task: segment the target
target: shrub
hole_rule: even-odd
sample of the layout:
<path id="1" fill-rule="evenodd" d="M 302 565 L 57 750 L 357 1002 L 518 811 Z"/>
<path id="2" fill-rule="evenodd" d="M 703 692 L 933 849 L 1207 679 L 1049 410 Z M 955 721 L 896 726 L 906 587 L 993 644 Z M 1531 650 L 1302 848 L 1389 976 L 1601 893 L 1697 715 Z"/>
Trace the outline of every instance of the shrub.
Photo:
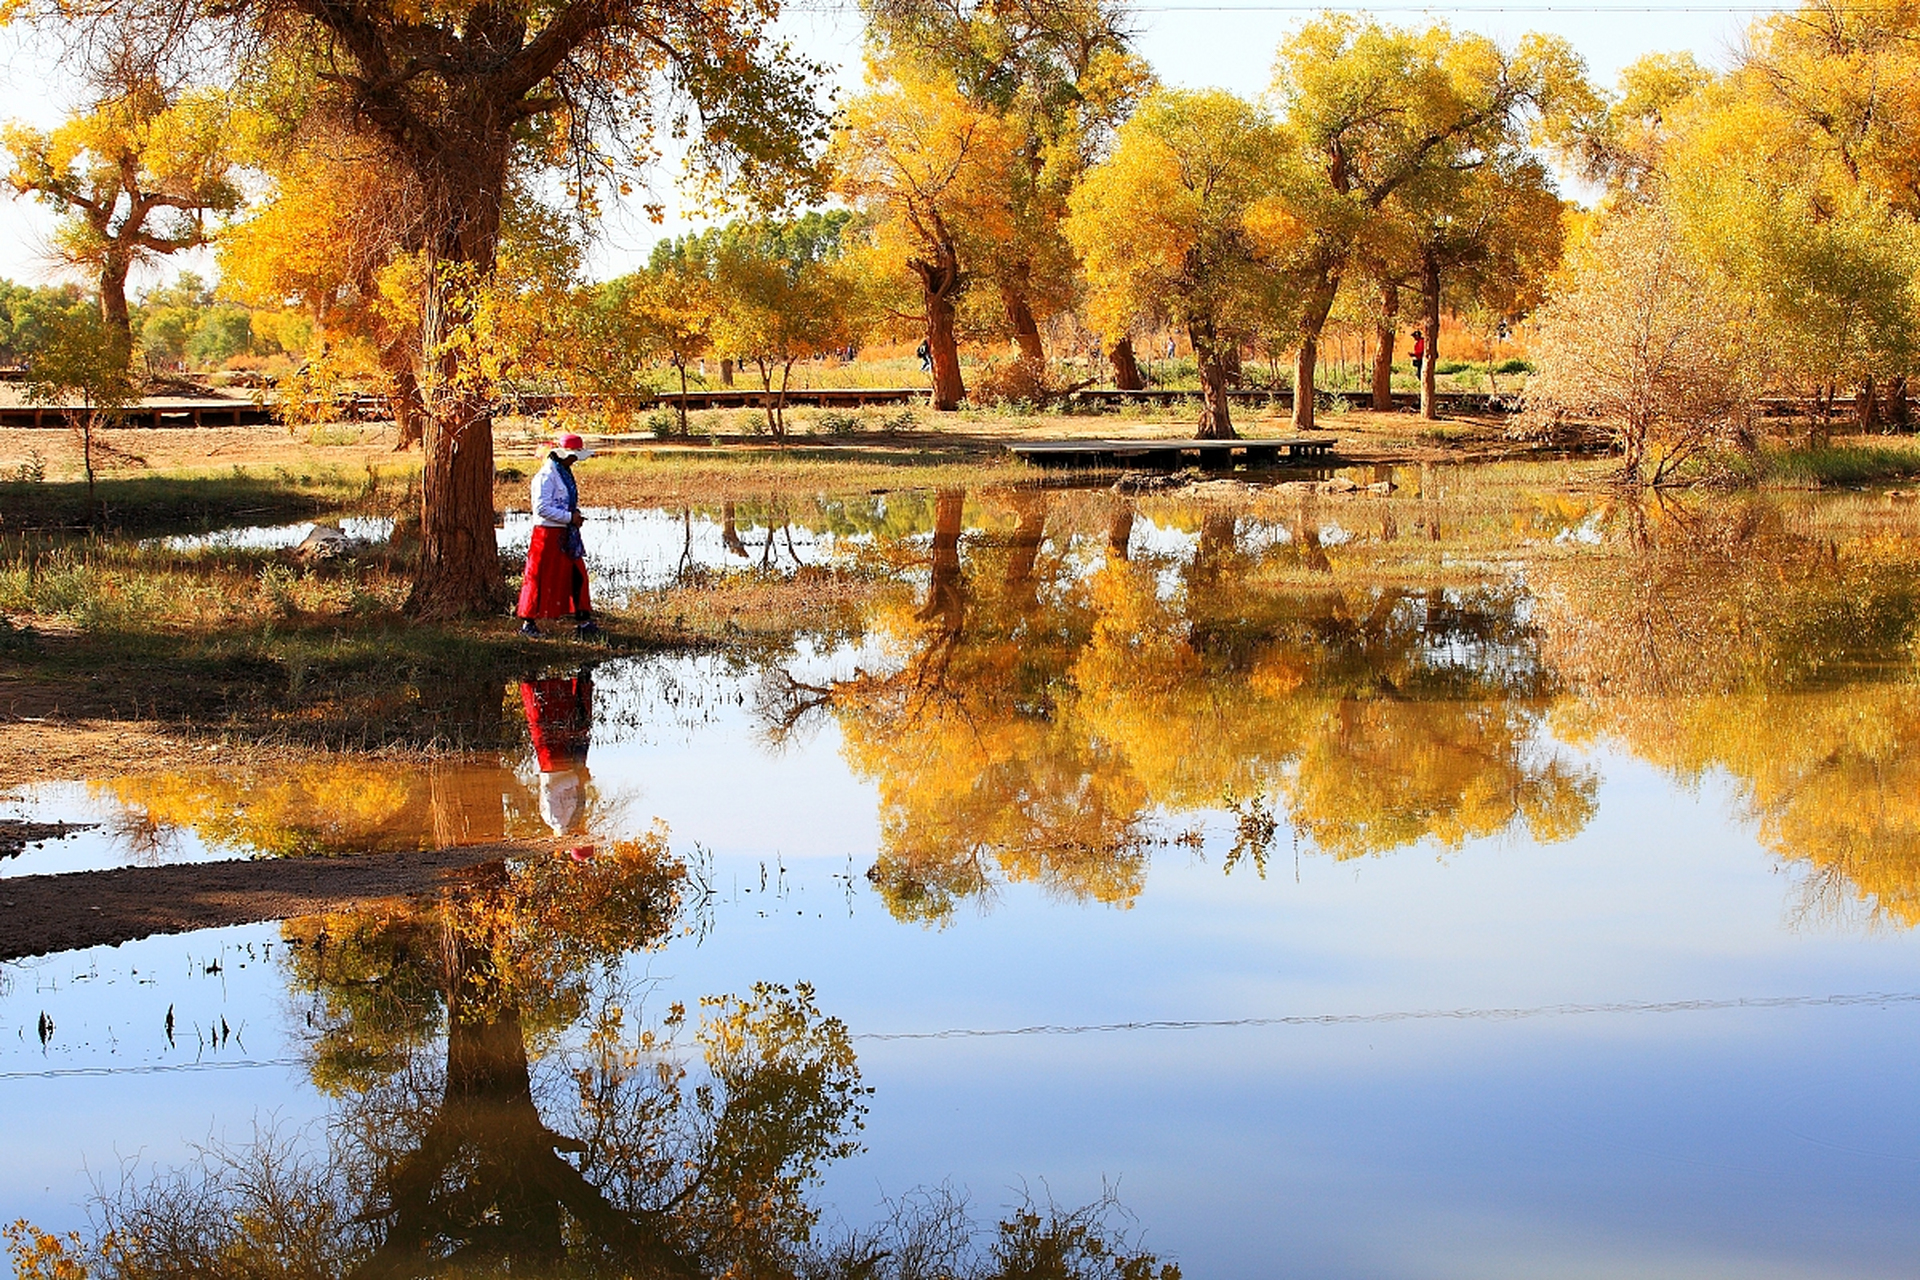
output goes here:
<path id="1" fill-rule="evenodd" d="M 644 429 L 656 438 L 663 439 L 677 438 L 685 434 L 679 413 L 671 410 L 661 409 L 650 413 L 644 422 Z"/>
<path id="2" fill-rule="evenodd" d="M 1750 430 L 1751 404 L 1746 375 L 1751 325 L 1680 239 L 1667 213 L 1657 206 L 1643 211 L 1607 214 L 1573 255 L 1564 287 L 1538 314 L 1537 370 L 1527 389 L 1525 414 L 1516 429 L 1549 436 L 1571 423 L 1593 423 L 1608 432 L 1624 456 L 1623 480 L 1657 482 L 1690 454 L 1717 437 L 1736 438 Z"/>
<path id="3" fill-rule="evenodd" d="M 981 373 L 976 375 L 970 398 L 978 405 L 995 405 L 1017 409 L 1029 409 L 1041 406 L 1058 397 L 1060 392 L 1045 361 L 1023 356 L 1007 362 L 989 362 Z"/>

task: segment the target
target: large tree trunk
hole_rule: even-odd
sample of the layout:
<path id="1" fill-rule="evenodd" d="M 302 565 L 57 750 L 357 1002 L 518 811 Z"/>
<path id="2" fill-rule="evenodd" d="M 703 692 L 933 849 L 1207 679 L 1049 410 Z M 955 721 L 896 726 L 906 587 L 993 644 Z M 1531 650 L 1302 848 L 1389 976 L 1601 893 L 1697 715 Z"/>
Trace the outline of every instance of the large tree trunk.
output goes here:
<path id="1" fill-rule="evenodd" d="M 1429 252 L 1424 258 L 1422 284 L 1423 324 L 1426 342 L 1421 374 L 1421 418 L 1432 421 L 1437 419 L 1436 384 L 1436 368 L 1439 360 L 1440 312 L 1440 272 L 1437 258 Z"/>
<path id="2" fill-rule="evenodd" d="M 1389 281 L 1381 287 L 1381 309 L 1376 318 L 1376 344 L 1372 374 L 1372 408 L 1379 412 L 1389 412 L 1393 410 L 1392 391 L 1392 374 L 1398 323 L 1399 302 L 1398 287 Z"/>
<path id="3" fill-rule="evenodd" d="M 401 343 L 386 344 L 382 353 L 388 371 L 390 404 L 396 426 L 396 451 L 404 451 L 422 439 L 425 431 L 425 412 L 419 381 L 414 368 L 411 352 Z"/>
<path id="4" fill-rule="evenodd" d="M 907 265 L 922 280 L 929 355 L 932 368 L 934 409 L 942 411 L 956 411 L 966 393 L 959 366 L 955 320 L 955 302 L 965 282 L 958 265 L 956 253 L 950 241 L 943 239 L 934 247 L 932 259 L 912 258 Z"/>
<path id="5" fill-rule="evenodd" d="M 925 310 L 928 350 L 933 380 L 933 408 L 942 411 L 955 411 L 966 394 L 959 366 L 955 325 L 955 307 L 950 297 L 928 290 L 925 297 Z"/>
<path id="6" fill-rule="evenodd" d="M 1307 336 L 1303 334 L 1296 354 L 1292 412 L 1292 424 L 1298 430 L 1310 430 L 1316 427 L 1314 396 L 1315 375 L 1317 364 L 1317 336 Z"/>
<path id="7" fill-rule="evenodd" d="M 962 635 L 969 598 L 959 547 L 963 529 L 965 489 L 945 489 L 936 493 L 936 519 L 931 551 L 929 588 L 926 601 L 915 617 L 930 626 L 923 650 L 911 665 L 914 680 L 927 687 L 938 687 Z"/>
<path id="8" fill-rule="evenodd" d="M 472 318 L 472 290 L 491 282 L 495 267 L 511 140 L 503 128 L 496 137 L 480 139 L 465 158 L 435 154 L 434 171 L 421 174 L 429 190 L 442 190 L 446 220 L 439 234 L 430 240 L 423 350 L 439 353 L 430 364 L 422 487 L 422 544 L 407 608 L 416 617 L 447 618 L 495 612 L 508 602 L 494 531 L 494 461 L 489 389 L 461 353 L 460 333 Z"/>
<path id="9" fill-rule="evenodd" d="M 117 334 L 129 359 L 132 352 L 132 339 L 127 284 L 131 263 L 116 252 L 110 252 L 102 264 L 99 282 L 99 304 L 102 318 L 112 333 Z"/>
<path id="10" fill-rule="evenodd" d="M 1108 526 L 1108 551 L 1110 558 L 1122 561 L 1128 560 L 1131 537 L 1135 521 L 1135 510 L 1130 502 L 1122 502 L 1111 514 Z"/>
<path id="11" fill-rule="evenodd" d="M 407 611 L 422 618 L 446 618 L 494 612 L 505 604 L 507 595 L 495 539 L 493 494 L 494 460 L 489 409 L 478 389 L 461 389 L 434 406 L 426 419 L 421 516 L 421 547 Z"/>
<path id="12" fill-rule="evenodd" d="M 1297 354 L 1293 398 L 1292 426 L 1299 430 L 1312 430 L 1315 426 L 1314 388 L 1319 338 L 1336 297 L 1340 280 L 1339 268 L 1331 267 L 1324 270 L 1311 289 L 1302 307 L 1299 350 Z"/>
<path id="13" fill-rule="evenodd" d="M 731 357 L 722 357 L 719 362 L 721 385 L 730 388 L 735 385 L 735 360 Z"/>
<path id="14" fill-rule="evenodd" d="M 1889 424 L 1895 431 L 1906 431 L 1910 425 L 1911 415 L 1908 400 L 1908 380 L 1905 374 L 1892 377 L 1887 382 L 1885 412 Z"/>
<path id="15" fill-rule="evenodd" d="M 1878 412 L 1879 406 L 1876 396 L 1875 380 L 1870 376 L 1864 380 L 1855 397 L 1856 426 L 1862 431 L 1867 431 L 1878 425 Z"/>
<path id="16" fill-rule="evenodd" d="M 1146 383 L 1138 364 L 1130 336 L 1124 336 L 1110 348 L 1109 356 L 1114 372 L 1116 389 L 1132 391 L 1145 389 Z"/>
<path id="17" fill-rule="evenodd" d="M 1231 439 L 1238 437 L 1231 420 L 1227 366 L 1214 334 L 1199 326 L 1190 326 L 1189 332 L 1201 385 L 1202 405 L 1197 434 L 1198 439 Z"/>
<path id="18" fill-rule="evenodd" d="M 1024 294 L 1014 288 L 1002 288 L 1002 295 L 1009 322 L 1024 359 L 1045 363 L 1045 353 L 1035 317 Z"/>

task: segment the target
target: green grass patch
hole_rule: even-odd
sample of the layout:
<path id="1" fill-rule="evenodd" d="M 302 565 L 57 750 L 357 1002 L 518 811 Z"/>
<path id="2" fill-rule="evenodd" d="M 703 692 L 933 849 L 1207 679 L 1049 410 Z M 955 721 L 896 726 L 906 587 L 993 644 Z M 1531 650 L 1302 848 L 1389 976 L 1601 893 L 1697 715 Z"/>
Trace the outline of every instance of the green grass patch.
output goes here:
<path id="1" fill-rule="evenodd" d="M 1854 486 L 1920 477 L 1920 449 L 1907 445 L 1834 444 L 1821 447 L 1803 447 L 1761 451 L 1757 456 L 1733 462 L 1736 472 L 1754 483 L 1784 487 Z"/>

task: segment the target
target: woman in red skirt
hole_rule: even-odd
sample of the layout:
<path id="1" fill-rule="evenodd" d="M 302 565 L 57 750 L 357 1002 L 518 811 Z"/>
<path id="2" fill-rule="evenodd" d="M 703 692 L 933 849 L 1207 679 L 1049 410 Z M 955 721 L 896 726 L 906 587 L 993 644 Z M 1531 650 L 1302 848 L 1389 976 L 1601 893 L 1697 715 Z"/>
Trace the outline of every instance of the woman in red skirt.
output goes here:
<path id="1" fill-rule="evenodd" d="M 558 441 L 532 480 L 531 494 L 534 525 L 516 614 L 522 619 L 521 632 L 527 635 L 541 634 L 534 620 L 573 616 L 579 638 L 597 638 L 601 633 L 592 618 L 577 488 L 571 469 L 576 461 L 593 455 L 578 434 L 567 434 Z"/>

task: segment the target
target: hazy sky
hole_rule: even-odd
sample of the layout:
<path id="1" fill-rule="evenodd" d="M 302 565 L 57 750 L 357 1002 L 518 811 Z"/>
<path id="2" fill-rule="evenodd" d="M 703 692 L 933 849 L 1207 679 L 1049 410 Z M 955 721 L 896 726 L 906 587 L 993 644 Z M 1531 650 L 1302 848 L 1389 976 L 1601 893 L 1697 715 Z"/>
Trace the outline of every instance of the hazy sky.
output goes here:
<path id="1" fill-rule="evenodd" d="M 1371 12 L 1403 25 L 1442 19 L 1461 29 L 1482 32 L 1509 43 L 1531 29 L 1565 36 L 1586 56 L 1596 80 L 1609 85 L 1620 68 L 1647 52 L 1688 49 L 1711 64 L 1724 64 L 1754 14 L 1765 9 L 1698 4 L 1621 3 L 1475 5 L 1463 7 L 1373 6 Z M 1268 81 L 1274 49 L 1283 36 L 1320 7 L 1311 5 L 1195 2 L 1139 6 L 1139 46 L 1168 84 L 1189 87 L 1216 86 L 1253 96 L 1263 92 Z M 72 105 L 76 89 L 44 50 L 33 48 L 16 34 L 0 42 L 0 82 L 5 91 L 0 115 L 51 125 Z M 842 89 L 857 88 L 862 74 L 857 8 L 849 4 L 805 0 L 789 8 L 781 25 L 805 54 L 839 68 Z M 53 222 L 51 211 L 30 202 L 0 199 L 0 276 L 33 282 L 51 278 L 46 245 Z M 636 210 L 613 209 L 591 256 L 594 275 L 614 275 L 636 264 L 659 237 L 686 227 L 678 218 L 656 227 Z M 211 260 L 202 253 L 175 262 L 210 274 Z"/>

